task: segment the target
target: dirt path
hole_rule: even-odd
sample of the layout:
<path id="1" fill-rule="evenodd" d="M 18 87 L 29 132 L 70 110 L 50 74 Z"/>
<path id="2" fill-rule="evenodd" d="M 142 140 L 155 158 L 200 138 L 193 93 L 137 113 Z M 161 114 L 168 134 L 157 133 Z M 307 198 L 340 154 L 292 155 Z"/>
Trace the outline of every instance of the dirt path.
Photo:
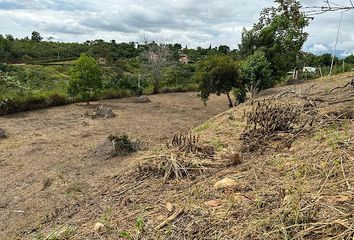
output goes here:
<path id="1" fill-rule="evenodd" d="M 75 203 L 82 198 L 97 191 L 106 178 L 110 178 L 121 173 L 128 166 L 132 159 L 139 157 L 143 152 L 138 153 L 129 158 L 114 158 L 106 160 L 95 151 L 99 145 L 103 143 L 108 135 L 115 132 L 124 132 L 147 143 L 147 151 L 153 151 L 175 132 L 184 129 L 188 129 L 227 109 L 227 105 L 224 97 L 212 97 L 206 107 L 195 93 L 173 93 L 150 96 L 151 102 L 142 104 L 132 103 L 127 103 L 123 100 L 107 100 L 87 106 L 78 104 L 28 112 L 20 113 L 0 118 L 0 126 L 8 132 L 9 138 L 0 141 L 0 239 L 11 239 L 21 236 L 21 232 L 37 227 L 36 224 L 41 221 L 56 208 Z M 113 109 L 118 117 L 111 119 L 98 119 L 92 120 L 81 116 L 89 108 L 93 108 L 99 104 L 103 104 Z"/>

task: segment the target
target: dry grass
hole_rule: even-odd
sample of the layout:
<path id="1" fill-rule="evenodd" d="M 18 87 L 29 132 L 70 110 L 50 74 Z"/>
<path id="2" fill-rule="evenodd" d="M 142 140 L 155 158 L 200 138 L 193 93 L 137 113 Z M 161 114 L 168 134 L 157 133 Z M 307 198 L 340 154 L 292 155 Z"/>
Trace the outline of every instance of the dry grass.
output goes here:
<path id="1" fill-rule="evenodd" d="M 83 200 L 59 209 L 55 214 L 42 223 L 49 233 L 64 223 L 76 228 L 74 239 L 120 239 L 124 236 L 129 239 L 315 239 L 352 239 L 354 235 L 354 158 L 354 123 L 350 113 L 353 109 L 353 101 L 349 101 L 354 95 L 352 89 L 343 88 L 330 92 L 335 87 L 342 86 L 351 79 L 351 75 L 344 75 L 337 78 L 327 78 L 316 80 L 316 84 L 305 84 L 283 87 L 266 91 L 257 100 L 261 101 L 265 98 L 284 102 L 288 106 L 300 107 L 306 110 L 306 115 L 315 117 L 312 131 L 304 132 L 296 137 L 289 148 L 280 148 L 270 151 L 244 153 L 238 165 L 230 164 L 230 157 L 239 153 L 242 147 L 241 135 L 247 127 L 247 121 L 242 117 L 243 113 L 251 110 L 252 105 L 247 103 L 214 117 L 193 131 L 201 135 L 197 142 L 214 147 L 216 152 L 212 158 L 206 158 L 189 151 L 178 151 L 179 147 L 170 149 L 162 148 L 136 159 L 140 163 L 123 174 L 118 174 L 105 182 L 98 191 Z M 213 184 L 226 177 L 237 182 L 234 187 L 217 190 Z M 103 221 L 108 230 L 99 234 L 92 233 L 92 227 L 97 221 Z M 153 162 L 157 163 L 156 168 L 142 170 L 136 175 L 136 168 L 147 162 L 150 167 Z M 291 122 L 290 129 L 295 129 L 302 126 L 302 121 L 295 124 Z M 282 94 L 285 92 L 293 92 L 293 94 Z"/>

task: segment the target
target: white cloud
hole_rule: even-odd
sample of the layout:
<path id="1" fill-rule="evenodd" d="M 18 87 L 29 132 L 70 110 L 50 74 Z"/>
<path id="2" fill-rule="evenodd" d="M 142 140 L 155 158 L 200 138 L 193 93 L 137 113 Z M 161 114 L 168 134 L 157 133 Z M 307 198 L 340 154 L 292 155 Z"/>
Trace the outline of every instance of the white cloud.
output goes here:
<path id="1" fill-rule="evenodd" d="M 324 45 L 319 43 L 317 43 L 315 44 L 307 50 L 309 50 L 309 51 L 318 54 L 316 53 L 320 54 L 328 52 L 330 49 Z"/>
<path id="2" fill-rule="evenodd" d="M 0 34 L 10 33 L 17 37 L 23 37 L 30 34 L 32 30 L 39 31 L 44 37 L 57 36 L 56 40 L 71 41 L 83 41 L 98 38 L 109 40 L 114 39 L 118 41 L 140 41 L 143 35 L 160 42 L 176 42 L 193 47 L 201 46 L 205 47 L 225 44 L 235 49 L 240 41 L 243 27 L 250 27 L 258 18 L 260 10 L 265 7 L 273 4 L 273 0 L 206 0 L 202 1 L 192 0 L 103 0 L 99 1 L 93 0 L 79 0 L 75 1 L 67 0 L 0 0 Z M 333 50 L 338 25 L 339 13 L 329 13 L 315 18 L 307 29 L 310 35 L 304 49 L 317 53 Z M 344 14 L 338 48 L 346 52 L 353 52 L 354 46 L 354 36 L 353 29 L 354 11 Z M 302 0 L 303 5 L 321 4 L 323 0 Z"/>

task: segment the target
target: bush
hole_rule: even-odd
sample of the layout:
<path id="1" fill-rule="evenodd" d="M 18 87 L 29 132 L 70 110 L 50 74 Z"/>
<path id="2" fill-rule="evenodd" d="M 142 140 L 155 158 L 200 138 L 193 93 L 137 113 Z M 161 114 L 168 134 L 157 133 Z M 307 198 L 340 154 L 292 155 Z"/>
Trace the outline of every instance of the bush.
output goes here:
<path id="1" fill-rule="evenodd" d="M 69 94 L 72 96 L 77 96 L 81 99 L 87 101 L 87 104 L 93 98 L 95 98 L 97 93 L 101 90 L 102 84 L 102 72 L 98 64 L 95 59 L 85 54 L 82 54 L 79 59 L 75 61 L 71 69 L 70 74 L 71 78 L 69 84 Z"/>
<path id="2" fill-rule="evenodd" d="M 47 102 L 49 106 L 57 106 L 69 104 L 71 102 L 67 96 L 59 93 L 53 92 L 55 93 L 50 93 L 48 97 Z"/>
<path id="3" fill-rule="evenodd" d="M 101 98 L 106 99 L 111 99 L 122 98 L 134 96 L 134 92 L 133 94 L 132 91 L 127 89 L 115 89 L 109 88 L 111 89 L 105 89 L 101 91 Z"/>
<path id="4" fill-rule="evenodd" d="M 28 95 L 23 96 L 19 95 L 15 95 L 7 98 L 0 99 L 0 115 L 5 115 L 11 113 L 39 109 L 48 107 L 55 106 L 63 105 L 71 103 L 68 96 L 58 93 L 39 93 Z"/>

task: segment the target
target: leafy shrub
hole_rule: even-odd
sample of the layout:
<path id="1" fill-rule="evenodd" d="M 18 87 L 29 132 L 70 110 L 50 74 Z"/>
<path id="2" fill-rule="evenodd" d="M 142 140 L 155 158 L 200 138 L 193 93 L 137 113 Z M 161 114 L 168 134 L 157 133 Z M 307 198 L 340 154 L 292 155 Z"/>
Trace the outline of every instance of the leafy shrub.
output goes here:
<path id="1" fill-rule="evenodd" d="M 47 102 L 49 106 L 58 106 L 67 104 L 71 102 L 66 95 L 55 92 L 51 93 L 50 93 L 48 97 Z"/>
<path id="2" fill-rule="evenodd" d="M 6 114 L 24 111 L 56 106 L 67 104 L 71 102 L 67 96 L 59 93 L 53 92 L 47 93 L 39 93 L 28 95 L 16 95 L 6 98 L 0 99 L 0 115 L 4 115 Z"/>
<path id="3" fill-rule="evenodd" d="M 76 97 L 77 96 L 81 99 L 87 101 L 87 104 L 93 97 L 94 99 L 102 86 L 102 73 L 100 68 L 98 64 L 95 59 L 85 54 L 82 54 L 79 59 L 77 59 L 71 69 L 70 74 L 71 78 L 69 84 L 69 94 Z"/>

